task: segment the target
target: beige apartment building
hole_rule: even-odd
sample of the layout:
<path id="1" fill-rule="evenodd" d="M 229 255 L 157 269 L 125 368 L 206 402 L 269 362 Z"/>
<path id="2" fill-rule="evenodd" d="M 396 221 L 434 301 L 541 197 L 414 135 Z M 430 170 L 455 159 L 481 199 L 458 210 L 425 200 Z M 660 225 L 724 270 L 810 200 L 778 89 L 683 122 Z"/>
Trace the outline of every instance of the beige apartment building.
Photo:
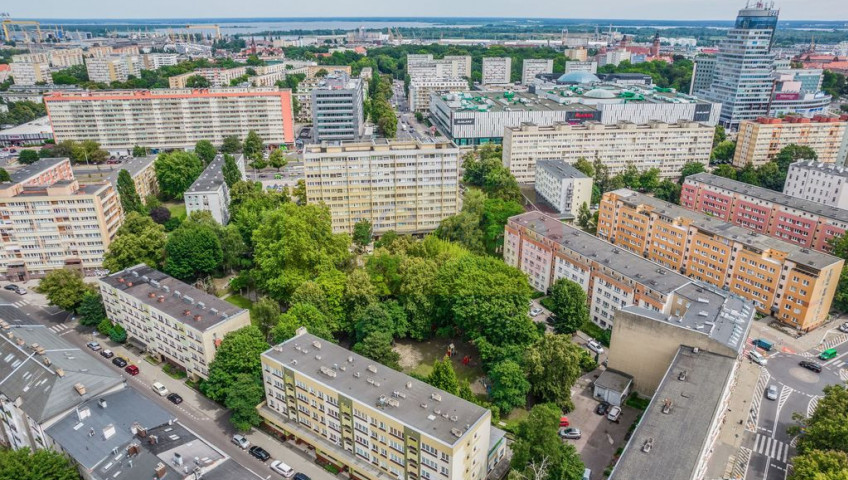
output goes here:
<path id="1" fill-rule="evenodd" d="M 316 76 L 320 72 L 323 70 L 329 74 L 343 73 L 349 76 L 352 76 L 351 66 L 347 65 L 308 65 L 306 68 L 306 78 L 312 78 Z"/>
<path id="2" fill-rule="evenodd" d="M 729 291 L 753 302 L 757 310 L 799 330 L 808 331 L 826 322 L 844 261 L 836 257 L 754 232 L 711 216 L 687 210 L 682 207 L 625 189 L 605 193 L 600 206 L 598 236 L 647 259 L 700 281 Z"/>
<path id="3" fill-rule="evenodd" d="M 155 154 L 150 156 L 131 158 L 125 161 L 120 165 L 120 169 L 114 171 L 107 179 L 117 189 L 117 178 L 121 170 L 127 170 L 133 180 L 137 192 L 140 198 L 144 200 L 151 195 L 158 195 L 159 191 L 158 180 L 155 174 L 154 163 L 156 159 Z"/>
<path id="4" fill-rule="evenodd" d="M 469 90 L 468 81 L 462 78 L 448 79 L 435 79 L 425 78 L 411 81 L 409 88 L 409 110 L 417 112 L 427 112 L 430 108 L 431 95 L 436 94 L 450 92 L 463 92 Z"/>
<path id="5" fill-rule="evenodd" d="M 13 62 L 10 66 L 11 75 L 16 85 L 34 85 L 37 83 L 52 83 L 52 77 L 50 73 L 50 68 L 48 62 Z"/>
<path id="6" fill-rule="evenodd" d="M 682 121 L 672 124 L 656 121 L 642 125 L 626 122 L 610 125 L 593 122 L 576 125 L 560 122 L 550 126 L 540 126 L 528 123 L 515 127 L 505 127 L 503 142 L 503 164 L 516 178 L 519 183 L 534 183 L 536 161 L 542 159 L 554 160 L 558 159 L 573 164 L 581 157 L 593 162 L 597 158 L 610 168 L 610 174 L 615 175 L 624 171 L 628 164 L 632 164 L 642 171 L 652 168 L 658 168 L 662 178 L 676 178 L 686 162 L 698 162 L 708 166 L 712 145 L 714 127 L 699 123 Z"/>
<path id="7" fill-rule="evenodd" d="M 733 165 L 741 168 L 748 164 L 757 167 L 770 161 L 785 147 L 791 144 L 811 147 L 818 155 L 817 161 L 824 163 L 843 163 L 839 156 L 848 125 L 848 115 L 836 116 L 819 115 L 812 118 L 789 116 L 782 118 L 759 118 L 754 121 L 744 121 L 740 123 L 737 138 L 737 144 L 733 161 Z"/>
<path id="8" fill-rule="evenodd" d="M 64 69 L 73 66 L 84 64 L 83 51 L 81 48 L 70 48 L 66 49 L 54 49 L 49 51 L 49 62 L 52 67 Z"/>
<path id="9" fill-rule="evenodd" d="M 325 204 L 329 207 L 334 231 L 352 233 L 356 221 L 370 220 L 374 232 L 378 234 L 391 230 L 401 233 L 417 233 L 435 230 L 443 219 L 459 213 L 459 181 L 458 176 L 459 150 L 448 142 L 396 141 L 384 139 L 376 139 L 371 142 L 307 145 L 304 149 L 304 167 L 308 203 Z"/>
<path id="10" fill-rule="evenodd" d="M 191 148 L 200 140 L 208 140 L 220 145 L 226 136 L 234 135 L 242 139 L 253 129 L 267 144 L 278 145 L 294 143 L 291 90 L 274 88 L 174 89 L 61 92 L 52 92 L 44 98 L 56 141 L 90 139 L 99 142 L 104 149 L 129 151 L 136 145 L 159 148 Z"/>
<path id="11" fill-rule="evenodd" d="M 231 69 L 215 68 L 207 68 L 199 69 L 180 75 L 169 77 L 169 87 L 173 89 L 183 89 L 188 88 L 186 84 L 187 80 L 192 77 L 197 76 L 205 78 L 209 83 L 211 87 L 229 87 L 232 80 L 246 75 L 246 67 L 236 67 Z"/>
<path id="12" fill-rule="evenodd" d="M 142 58 L 134 55 L 114 55 L 108 56 L 89 58 L 86 62 L 87 73 L 91 81 L 100 83 L 123 82 L 127 80 L 129 76 L 134 76 L 138 77 L 143 66 Z"/>
<path id="13" fill-rule="evenodd" d="M 266 400 L 258 409 L 265 423 L 277 436 L 305 443 L 313 448 L 318 459 L 346 470 L 352 479 L 363 480 L 405 479 L 412 480 L 483 480 L 490 466 L 503 452 L 503 436 L 491 424 L 491 412 L 483 408 L 310 334 L 302 327 L 296 336 L 264 352 L 261 357 Z"/>
<path id="14" fill-rule="evenodd" d="M 71 268 L 90 273 L 102 266 L 103 256 L 122 221 L 122 212 L 118 196 L 112 185 L 107 182 L 82 185 L 74 178 L 69 158 L 43 159 L 19 169 L 11 174 L 12 181 L 0 184 L 0 276 L 11 281 L 25 281 L 31 278 L 40 278 L 55 269 Z"/>
<path id="15" fill-rule="evenodd" d="M 193 378 L 208 378 L 209 366 L 214 359 L 217 348 L 226 334 L 250 325 L 249 311 L 238 307 L 143 264 L 134 266 L 99 279 L 99 286 L 107 316 L 113 322 L 121 325 L 126 329 L 129 341 L 143 347 L 148 352 L 184 370 Z"/>

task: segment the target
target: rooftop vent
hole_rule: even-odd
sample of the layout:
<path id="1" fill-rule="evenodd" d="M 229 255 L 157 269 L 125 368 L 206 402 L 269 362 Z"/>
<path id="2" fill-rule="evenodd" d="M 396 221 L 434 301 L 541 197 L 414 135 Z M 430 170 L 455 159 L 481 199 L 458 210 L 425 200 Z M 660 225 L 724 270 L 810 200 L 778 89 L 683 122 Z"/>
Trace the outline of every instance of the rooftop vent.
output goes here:
<path id="1" fill-rule="evenodd" d="M 148 282 L 150 281 L 149 277 L 146 276 L 146 275 L 141 277 L 142 281 L 147 283 Z"/>
<path id="2" fill-rule="evenodd" d="M 396 408 L 400 406 L 400 402 L 397 399 L 391 398 L 389 399 L 388 399 L 386 403 L 390 406 Z"/>
<path id="3" fill-rule="evenodd" d="M 211 313 L 214 315 L 218 314 L 218 310 L 215 308 L 211 308 L 210 310 L 210 314 Z"/>
<path id="4" fill-rule="evenodd" d="M 139 275 L 137 271 L 136 270 L 132 270 L 131 273 L 133 277 L 138 278 Z"/>
<path id="5" fill-rule="evenodd" d="M 440 394 L 435 392 L 431 394 L 431 399 L 432 399 L 438 402 L 441 402 L 442 398 Z"/>
<path id="6" fill-rule="evenodd" d="M 377 369 L 376 366 L 372 365 L 368 365 L 367 368 L 367 370 L 373 373 L 377 373 Z"/>
<path id="7" fill-rule="evenodd" d="M 420 406 L 421 408 L 426 409 L 428 408 L 428 404 L 426 403 L 421 403 Z"/>
<path id="8" fill-rule="evenodd" d="M 647 439 L 646 439 L 643 445 L 641 450 L 645 453 L 649 453 L 651 450 L 653 446 L 653 438 L 649 438 Z"/>
<path id="9" fill-rule="evenodd" d="M 168 293 L 170 290 L 171 289 L 167 286 L 163 285 L 161 288 L 164 292 Z"/>
<path id="10" fill-rule="evenodd" d="M 663 403 L 662 409 L 662 413 L 665 414 L 670 414 L 671 412 L 672 406 L 672 402 L 670 399 L 666 398 Z"/>
<path id="11" fill-rule="evenodd" d="M 81 396 L 86 394 L 86 389 L 83 383 L 75 383 L 74 388 L 77 392 Z"/>
<path id="12" fill-rule="evenodd" d="M 684 370 L 680 372 L 678 376 L 678 380 L 683 381 L 685 381 L 687 376 L 687 372 L 688 371 Z"/>
<path id="13" fill-rule="evenodd" d="M 330 368 L 323 366 L 320 367 L 320 372 L 325 375 L 332 378 L 335 378 L 337 374 L 336 371 Z"/>
<path id="14" fill-rule="evenodd" d="M 356 378 L 360 378 L 361 375 L 360 372 L 354 372 L 353 376 Z"/>
<path id="15" fill-rule="evenodd" d="M 47 356 L 43 356 L 42 360 L 45 366 L 50 366 L 52 362 L 51 361 Z"/>
<path id="16" fill-rule="evenodd" d="M 60 378 L 65 376 L 65 373 L 63 369 L 61 368 L 57 368 L 56 367 L 55 372 Z"/>
<path id="17" fill-rule="evenodd" d="M 106 400 L 104 398 L 100 398 L 98 401 L 98 404 L 101 408 L 106 409 L 108 405 Z"/>
<path id="18" fill-rule="evenodd" d="M 177 290 L 176 289 L 173 293 L 174 297 L 179 298 L 183 297 L 182 296 L 181 292 Z"/>
<path id="19" fill-rule="evenodd" d="M 148 295 L 149 298 L 152 298 L 156 297 L 156 293 L 154 292 L 149 292 Z"/>
<path id="20" fill-rule="evenodd" d="M 406 384 L 406 388 L 409 389 L 413 388 L 412 387 L 412 382 L 410 381 L 409 380 Z"/>
<path id="21" fill-rule="evenodd" d="M 349 363 L 353 363 L 354 361 L 354 360 L 353 356 L 348 356 L 347 360 Z"/>
<path id="22" fill-rule="evenodd" d="M 158 303 L 164 303 L 165 299 L 165 297 L 160 295 L 157 300 Z"/>
<path id="23" fill-rule="evenodd" d="M 183 301 L 188 304 L 194 304 L 194 299 L 191 297 L 187 295 L 184 295 L 183 297 Z"/>
<path id="24" fill-rule="evenodd" d="M 205 309 L 206 306 L 204 302 L 197 301 L 197 305 L 201 310 Z"/>
<path id="25" fill-rule="evenodd" d="M 319 350 L 321 349 L 321 344 L 318 340 L 312 342 L 313 347 Z"/>
<path id="26" fill-rule="evenodd" d="M 195 321 L 200 321 L 202 320 L 202 316 L 198 314 L 199 315 L 195 315 L 194 318 Z"/>
<path id="27" fill-rule="evenodd" d="M 189 316 L 191 313 L 191 311 L 187 309 L 183 311 L 183 315 L 185 316 Z"/>
<path id="28" fill-rule="evenodd" d="M 451 431 L 451 432 L 455 437 L 459 438 L 462 436 L 462 432 L 461 430 L 456 428 L 452 428 Z"/>

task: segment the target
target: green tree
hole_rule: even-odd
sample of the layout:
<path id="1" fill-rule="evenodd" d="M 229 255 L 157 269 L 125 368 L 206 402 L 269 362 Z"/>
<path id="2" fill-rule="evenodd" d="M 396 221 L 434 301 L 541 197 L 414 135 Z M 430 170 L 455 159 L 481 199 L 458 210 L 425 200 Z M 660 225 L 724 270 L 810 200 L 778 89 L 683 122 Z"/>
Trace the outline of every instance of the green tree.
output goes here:
<path id="1" fill-rule="evenodd" d="M 203 161 L 204 165 L 209 165 L 214 159 L 217 154 L 217 151 L 213 144 L 208 140 L 199 140 L 195 146 L 194 153 Z"/>
<path id="2" fill-rule="evenodd" d="M 146 213 L 144 205 L 140 197 L 137 192 L 135 184 L 132 178 L 127 170 L 121 169 L 118 174 L 116 187 L 124 213 L 137 212 L 142 214 Z"/>
<path id="3" fill-rule="evenodd" d="M 842 269 L 833 300 L 833 307 L 842 312 L 848 311 L 848 263 Z M 835 236 L 829 239 L 828 243 L 831 249 L 832 254 L 840 258 L 848 260 L 848 233 L 843 235 Z"/>
<path id="4" fill-rule="evenodd" d="M 808 453 L 796 456 L 792 460 L 792 472 L 787 479 L 791 480 L 848 480 L 848 453 L 834 450 L 813 450 Z"/>
<path id="5" fill-rule="evenodd" d="M 660 182 L 660 170 L 657 168 L 651 168 L 641 173 L 639 177 L 639 182 L 641 190 L 648 192 L 653 192 L 658 186 Z"/>
<path id="6" fill-rule="evenodd" d="M 592 163 L 588 161 L 585 157 L 579 157 L 573 166 L 578 170 L 588 177 L 594 178 L 595 174 L 595 169 Z"/>
<path id="7" fill-rule="evenodd" d="M 559 408 L 552 404 L 537 404 L 531 410 L 527 419 L 519 423 L 512 448 L 513 454 L 511 465 L 513 469 L 523 473 L 527 479 L 533 477 L 529 467 L 532 463 L 537 466 L 541 464 L 543 459 L 547 459 L 547 475 L 543 480 L 580 480 L 585 467 L 579 457 L 573 444 L 565 442 L 559 437 L 559 421 L 561 414 Z"/>
<path id="8" fill-rule="evenodd" d="M 576 222 L 578 226 L 585 230 L 590 230 L 592 218 L 592 214 L 586 202 L 583 202 L 580 206 L 578 210 Z"/>
<path id="9" fill-rule="evenodd" d="M 509 218 L 524 212 L 522 205 L 514 201 L 507 201 L 500 198 L 487 198 L 484 202 L 482 212 L 482 218 L 480 224 L 480 228 L 483 234 L 483 243 L 487 252 L 494 255 L 499 255 L 502 249 L 504 237 L 504 228 Z"/>
<path id="10" fill-rule="evenodd" d="M 277 324 L 280 313 L 280 308 L 278 302 L 268 297 L 262 297 L 251 306 L 251 321 L 268 339 L 271 329 Z"/>
<path id="11" fill-rule="evenodd" d="M 571 398 L 571 388 L 582 373 L 581 368 L 581 361 L 583 349 L 571 341 L 570 335 L 556 335 L 548 334 L 543 336 L 531 347 L 527 351 L 523 362 L 526 373 L 526 377 L 531 386 L 530 391 L 538 400 L 554 403 L 568 412 L 574 408 Z"/>
<path id="12" fill-rule="evenodd" d="M 27 447 L 17 450 L 2 448 L 0 452 L 0 478 L 4 479 L 25 480 L 80 480 L 81 478 L 76 467 L 69 458 L 60 453 L 50 449 L 38 449 L 32 453 Z"/>
<path id="13" fill-rule="evenodd" d="M 810 147 L 805 145 L 801 146 L 794 144 L 790 144 L 785 147 L 777 154 L 773 160 L 784 174 L 788 171 L 789 165 L 795 162 L 803 160 L 817 160 L 817 153 Z"/>
<path id="14" fill-rule="evenodd" d="M 792 435 L 802 431 L 797 447 L 798 453 L 802 455 L 807 454 L 815 450 L 833 450 L 848 454 L 848 387 L 844 384 L 834 384 L 823 387 L 824 395 L 819 401 L 817 406 L 812 415 L 808 417 L 798 413 L 793 416 L 798 424 L 789 430 Z"/>
<path id="15" fill-rule="evenodd" d="M 100 148 L 100 144 L 98 142 L 91 140 L 84 140 L 80 142 L 74 142 L 72 145 L 72 150 L 71 159 L 77 163 L 92 163 L 97 164 L 104 163 L 109 157 L 108 152 Z"/>
<path id="16" fill-rule="evenodd" d="M 95 291 L 94 287 L 84 282 L 81 271 L 69 269 L 58 269 L 49 272 L 45 277 L 41 279 L 37 289 L 38 292 L 44 294 L 47 298 L 50 305 L 54 305 L 67 311 L 76 311 L 81 304 L 86 293 Z"/>
<path id="17" fill-rule="evenodd" d="M 192 281 L 204 274 L 209 274 L 221 267 L 223 260 L 223 253 L 219 237 L 213 229 L 206 225 L 186 222 L 170 235 L 165 246 L 165 254 L 164 271 L 170 275 L 185 281 Z"/>
<path id="18" fill-rule="evenodd" d="M 18 156 L 18 163 L 26 165 L 31 164 L 40 159 L 39 154 L 35 150 L 31 150 L 27 149 L 28 150 L 21 150 Z"/>
<path id="19" fill-rule="evenodd" d="M 745 166 L 737 171 L 737 180 L 741 182 L 746 183 L 751 185 L 760 186 L 761 184 L 759 176 L 757 169 L 750 163 Z"/>
<path id="20" fill-rule="evenodd" d="M 123 223 L 116 233 L 116 237 L 110 244 L 104 258 L 103 267 L 115 272 L 142 263 L 154 268 L 158 268 L 163 260 L 164 250 L 167 239 L 163 226 L 156 223 L 150 217 L 144 216 L 136 212 L 131 212 L 126 217 Z"/>
<path id="21" fill-rule="evenodd" d="M 711 174 L 733 180 L 736 180 L 737 176 L 737 172 L 735 168 L 728 164 L 721 164 L 716 167 Z"/>
<path id="22" fill-rule="evenodd" d="M 176 199 L 182 199 L 183 194 L 200 175 L 204 169 L 203 161 L 194 153 L 179 151 L 160 154 L 154 162 L 154 166 L 155 172 L 162 194 L 169 198 Z"/>
<path id="23" fill-rule="evenodd" d="M 221 153 L 226 153 L 231 154 L 240 153 L 242 150 L 242 144 L 237 136 L 228 136 L 224 137 L 222 146 L 220 150 Z"/>
<path id="24" fill-rule="evenodd" d="M 201 383 L 200 389 L 209 398 L 220 403 L 225 404 L 230 388 L 240 374 L 245 374 L 261 384 L 261 368 L 260 355 L 269 348 L 261 331 L 253 326 L 249 326 L 226 334 L 216 352 L 215 358 L 209 366 L 209 378 Z"/>
<path id="25" fill-rule="evenodd" d="M 722 141 L 712 149 L 711 157 L 711 161 L 720 163 L 729 162 L 733 159 L 736 147 L 736 143 L 732 141 Z"/>
<path id="26" fill-rule="evenodd" d="M 554 328 L 558 333 L 569 334 L 576 332 L 581 326 L 589 320 L 589 312 L 587 296 L 582 287 L 575 282 L 563 277 L 555 281 L 550 288 L 549 299 L 552 305 L 552 312 L 555 316 L 554 321 Z"/>
<path id="27" fill-rule="evenodd" d="M 194 75 L 187 78 L 185 82 L 186 87 L 191 88 L 209 88 L 211 85 L 208 79 L 200 75 Z"/>
<path id="28" fill-rule="evenodd" d="M 697 162 L 692 161 L 685 163 L 681 170 L 680 174 L 679 183 L 682 185 L 686 177 L 696 174 L 701 173 L 706 171 L 704 164 Z"/>
<path id="29" fill-rule="evenodd" d="M 458 396 L 460 386 L 460 382 L 453 367 L 451 359 L 446 356 L 440 360 L 436 360 L 433 365 L 433 369 L 426 379 L 427 383 L 435 387 Z"/>
<path id="30" fill-rule="evenodd" d="M 510 360 L 505 360 L 495 364 L 488 373 L 492 383 L 490 395 L 493 404 L 499 407 L 500 411 L 505 413 L 511 411 L 514 407 L 525 406 L 527 399 L 526 398 L 531 386 L 521 367 L 517 362 Z"/>
<path id="31" fill-rule="evenodd" d="M 299 205 L 306 205 L 307 201 L 307 194 L 305 180 L 299 179 L 296 183 L 296 185 L 291 194 Z"/>
<path id="32" fill-rule="evenodd" d="M 761 165 L 757 170 L 757 175 L 759 180 L 760 186 L 779 192 L 783 190 L 786 177 L 786 172 L 781 170 L 777 162 L 772 161 Z"/>
<path id="33" fill-rule="evenodd" d="M 679 204 L 680 201 L 681 185 L 670 180 L 667 179 L 660 182 L 654 192 L 656 198 L 672 203 Z"/>
<path id="34" fill-rule="evenodd" d="M 0 182 L 10 182 L 11 178 L 8 172 L 5 168 L 0 168 Z"/>
<path id="35" fill-rule="evenodd" d="M 242 147 L 242 151 L 246 157 L 254 161 L 261 160 L 263 155 L 263 140 L 254 130 L 250 130 L 245 139 Z"/>
<path id="36" fill-rule="evenodd" d="M 386 332 L 374 332 L 365 337 L 361 342 L 356 343 L 353 347 L 353 351 L 388 367 L 396 370 L 400 370 L 399 363 L 400 355 L 392 349 L 392 338 L 390 334 Z"/>
<path id="37" fill-rule="evenodd" d="M 231 411 L 230 422 L 237 431 L 244 432 L 249 432 L 253 427 L 257 427 L 261 424 L 262 419 L 256 409 L 257 405 L 263 401 L 265 394 L 262 383 L 255 378 L 255 376 L 247 373 L 236 374 L 233 383 L 229 386 L 226 397 L 225 403 L 225 407 Z"/>
<path id="38" fill-rule="evenodd" d="M 271 329 L 271 333 L 274 343 L 280 343 L 294 337 L 298 328 L 302 327 L 306 327 L 309 332 L 314 335 L 329 340 L 333 340 L 330 323 L 325 315 L 315 306 L 311 304 L 295 304 L 285 313 L 279 316 L 277 324 Z"/>
<path id="39" fill-rule="evenodd" d="M 354 224 L 353 241 L 358 246 L 363 248 L 371 243 L 372 237 L 372 226 L 370 221 L 366 220 L 360 220 Z"/>
<path id="40" fill-rule="evenodd" d="M 135 145 L 132 150 L 132 157 L 137 158 L 147 156 L 148 152 L 148 148 L 140 146 L 139 145 Z"/>
<path id="41" fill-rule="evenodd" d="M 125 329 L 122 325 L 118 324 L 114 324 L 108 334 L 111 340 L 117 343 L 125 343 L 127 339 L 127 333 Z"/>
<path id="42" fill-rule="evenodd" d="M 719 144 L 727 139 L 725 128 L 721 125 L 717 125 L 715 128 L 713 143 L 713 149 Z"/>
<path id="43" fill-rule="evenodd" d="M 230 154 L 225 154 L 224 159 L 224 164 L 222 168 L 222 172 L 225 182 L 229 188 L 232 188 L 234 184 L 242 179 L 242 175 L 239 169 L 234 156 Z"/>
<path id="44" fill-rule="evenodd" d="M 106 319 L 106 312 L 100 294 L 93 291 L 86 291 L 83 295 L 80 304 L 77 309 L 77 312 L 80 317 L 79 323 L 84 326 L 97 326 L 102 320 Z"/>
<path id="45" fill-rule="evenodd" d="M 288 159 L 281 148 L 277 148 L 270 153 L 269 157 L 268 162 L 270 166 L 279 170 L 284 167 L 288 164 Z"/>

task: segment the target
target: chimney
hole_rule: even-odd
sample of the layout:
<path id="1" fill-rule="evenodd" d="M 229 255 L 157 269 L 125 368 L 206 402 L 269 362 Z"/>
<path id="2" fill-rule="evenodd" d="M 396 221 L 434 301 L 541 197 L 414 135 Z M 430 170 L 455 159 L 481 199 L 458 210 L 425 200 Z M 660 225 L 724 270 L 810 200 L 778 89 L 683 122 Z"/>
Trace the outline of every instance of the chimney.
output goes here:
<path id="1" fill-rule="evenodd" d="M 77 393 L 82 396 L 86 394 L 86 389 L 83 383 L 77 383 L 74 385 L 74 389 L 78 392 Z"/>
<path id="2" fill-rule="evenodd" d="M 155 470 L 155 478 L 162 480 L 161 479 L 165 476 L 167 471 L 165 465 L 161 462 L 156 465 Z"/>
<path id="3" fill-rule="evenodd" d="M 195 315 L 194 318 L 195 321 L 200 321 L 202 320 L 202 316 L 200 315 Z"/>
<path id="4" fill-rule="evenodd" d="M 190 315 L 191 313 L 191 311 L 189 310 L 184 310 L 183 315 L 186 316 Z"/>
<path id="5" fill-rule="evenodd" d="M 55 372 L 60 378 L 65 376 L 65 373 L 63 369 L 61 368 L 56 368 Z"/>
<path id="6" fill-rule="evenodd" d="M 164 303 L 165 299 L 164 296 L 159 296 L 157 300 L 158 303 Z"/>
<path id="7" fill-rule="evenodd" d="M 153 292 L 149 292 L 148 295 L 149 298 L 155 298 L 156 296 L 157 295 Z"/>

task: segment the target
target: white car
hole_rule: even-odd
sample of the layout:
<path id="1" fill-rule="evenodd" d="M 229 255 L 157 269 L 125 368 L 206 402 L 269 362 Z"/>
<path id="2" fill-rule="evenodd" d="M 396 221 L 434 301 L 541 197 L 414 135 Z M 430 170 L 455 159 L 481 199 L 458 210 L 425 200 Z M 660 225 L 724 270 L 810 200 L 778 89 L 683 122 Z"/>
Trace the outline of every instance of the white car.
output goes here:
<path id="1" fill-rule="evenodd" d="M 776 385 L 770 385 L 767 390 L 766 393 L 766 397 L 770 400 L 776 400 L 778 397 L 778 391 Z"/>
<path id="2" fill-rule="evenodd" d="M 153 389 L 158 395 L 163 396 L 167 396 L 169 393 L 168 389 L 161 383 L 159 382 L 154 382 L 152 386 Z"/>
<path id="3" fill-rule="evenodd" d="M 607 415 L 608 420 L 615 422 L 618 422 L 619 419 L 621 414 L 621 408 L 617 406 L 612 406 L 609 411 Z"/>
<path id="4" fill-rule="evenodd" d="M 271 463 L 270 467 L 271 469 L 287 478 L 289 478 L 293 476 L 295 472 L 291 467 L 279 460 L 276 460 Z"/>
<path id="5" fill-rule="evenodd" d="M 587 348 L 594 352 L 598 353 L 599 354 L 603 354 L 604 352 L 604 348 L 603 348 L 601 343 L 593 339 L 589 339 L 586 344 Z"/>
<path id="6" fill-rule="evenodd" d="M 749 352 L 749 358 L 756 363 L 762 366 L 766 366 L 768 362 L 765 356 L 764 356 L 758 352 L 753 350 Z"/>
<path id="7" fill-rule="evenodd" d="M 232 438 L 232 443 L 233 443 L 243 449 L 247 449 L 250 445 L 250 443 L 244 436 L 236 434 Z M 272 467 L 273 469 L 273 465 L 272 463 Z"/>
<path id="8" fill-rule="evenodd" d="M 530 316 L 533 317 L 537 316 L 542 313 L 542 309 L 537 307 L 530 310 Z"/>

